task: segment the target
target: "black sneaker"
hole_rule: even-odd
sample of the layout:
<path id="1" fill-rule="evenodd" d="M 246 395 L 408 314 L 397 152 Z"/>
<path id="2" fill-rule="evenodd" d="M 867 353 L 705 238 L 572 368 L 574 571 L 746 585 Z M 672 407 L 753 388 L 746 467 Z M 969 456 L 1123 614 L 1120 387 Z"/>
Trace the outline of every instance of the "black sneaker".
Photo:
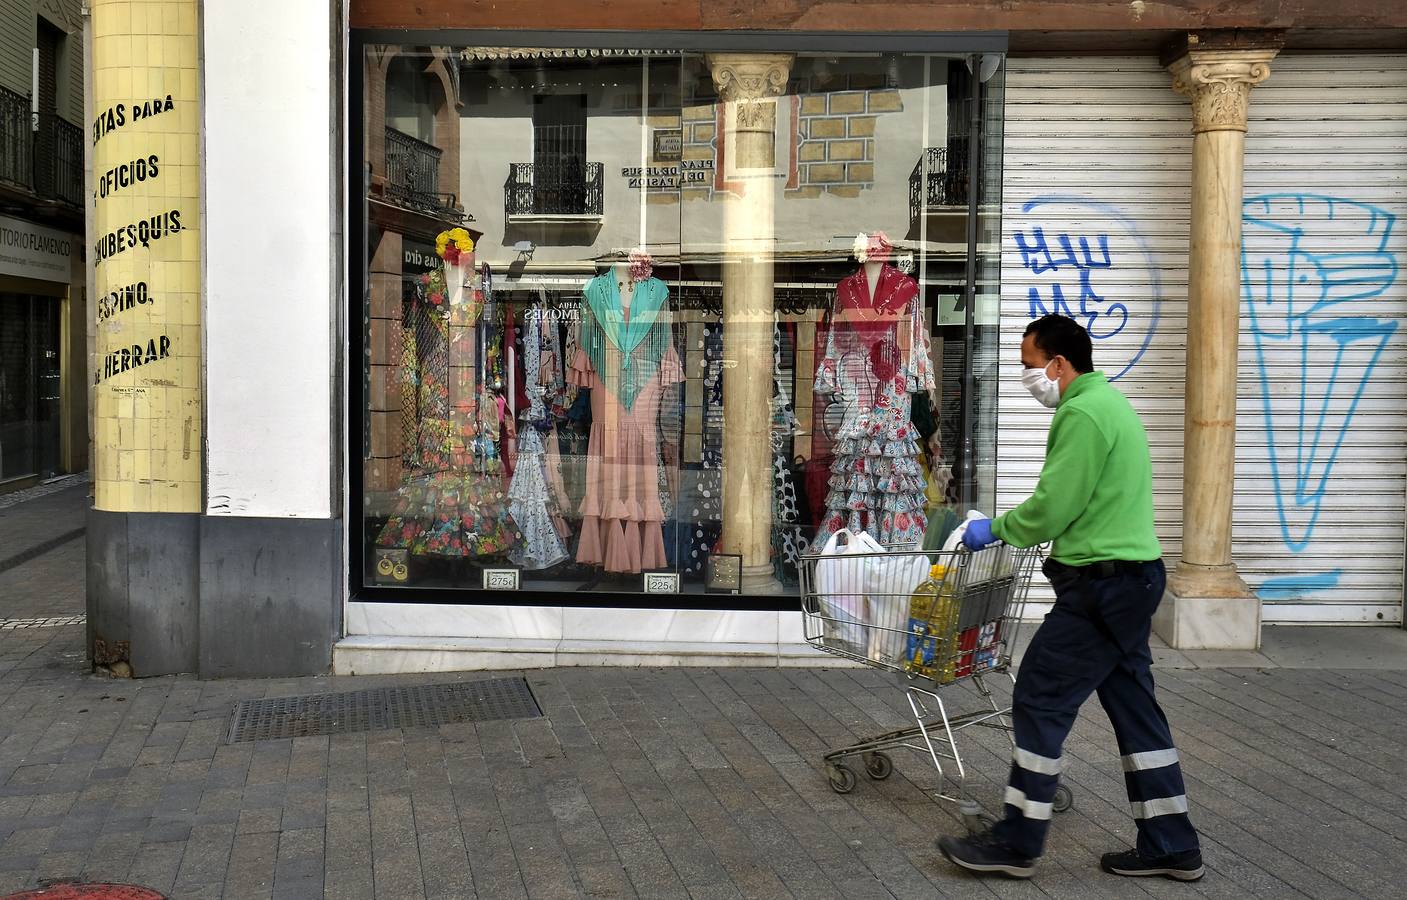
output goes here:
<path id="1" fill-rule="evenodd" d="M 1195 881 L 1203 877 L 1204 871 L 1200 850 L 1191 850 L 1156 858 L 1144 857 L 1136 848 L 1127 851 L 1103 854 L 1100 867 L 1106 872 L 1117 875 L 1134 877 L 1163 876 L 1182 881 Z"/>
<path id="2" fill-rule="evenodd" d="M 979 873 L 999 873 L 1015 878 L 1025 879 L 1033 876 L 1035 869 L 1035 860 L 1018 855 L 1003 843 L 995 838 L 989 830 L 963 838 L 948 836 L 941 837 L 936 843 L 945 857 L 960 867 Z"/>

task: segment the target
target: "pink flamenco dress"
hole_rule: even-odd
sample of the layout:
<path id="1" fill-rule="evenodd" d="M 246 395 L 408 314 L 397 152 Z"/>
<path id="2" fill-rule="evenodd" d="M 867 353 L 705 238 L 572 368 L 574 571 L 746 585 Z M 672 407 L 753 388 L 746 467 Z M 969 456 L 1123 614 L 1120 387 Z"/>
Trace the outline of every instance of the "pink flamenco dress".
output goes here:
<path id="1" fill-rule="evenodd" d="M 634 573 L 667 566 L 662 527 L 665 515 L 660 499 L 659 421 L 662 405 L 685 376 L 674 344 L 665 283 L 652 277 L 636 283 L 628 311 L 624 307 L 615 279 L 610 273 L 591 280 L 584 291 L 578 347 L 567 373 L 571 385 L 589 389 L 592 415 L 587 452 L 586 490 L 579 508 L 582 529 L 575 560 L 614 573 Z"/>
<path id="2" fill-rule="evenodd" d="M 911 420 L 911 394 L 934 388 L 929 339 L 917 283 L 887 263 L 881 270 L 873 297 L 863 269 L 844 279 L 838 287 L 824 353 L 817 367 L 815 391 L 839 405 L 843 415 L 835 440 L 822 524 L 811 546 L 821 546 L 836 530 L 864 531 L 889 548 L 921 543 L 926 527 L 926 486 L 919 458 L 919 432 Z"/>

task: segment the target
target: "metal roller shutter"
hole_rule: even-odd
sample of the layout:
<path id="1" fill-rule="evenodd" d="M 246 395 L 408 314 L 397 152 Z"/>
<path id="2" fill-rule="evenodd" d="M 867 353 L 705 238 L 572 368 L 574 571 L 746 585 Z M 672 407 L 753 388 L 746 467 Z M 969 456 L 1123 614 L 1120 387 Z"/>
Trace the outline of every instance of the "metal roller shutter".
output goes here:
<path id="1" fill-rule="evenodd" d="M 1404 509 L 1407 505 L 1407 335 L 1402 334 L 1407 292 L 1400 274 L 1407 248 L 1407 56 L 1287 56 L 1274 61 L 1271 79 L 1253 91 L 1248 138 L 1234 555 L 1241 572 L 1265 602 L 1265 622 L 1401 622 L 1403 600 Z M 1063 311 L 1081 318 L 1095 335 L 1096 364 L 1115 378 L 1146 421 L 1152 447 L 1159 537 L 1170 560 L 1180 552 L 1182 406 L 1191 113 L 1162 68 L 1149 58 L 1012 59 L 1007 80 L 998 495 L 1003 510 L 1027 496 L 1039 472 L 1050 413 L 1035 405 L 1019 383 L 1019 341 L 1032 312 Z M 1038 585 L 1032 599 L 1049 602 L 1048 586 Z"/>
<path id="2" fill-rule="evenodd" d="M 1272 63 L 1272 77 L 1252 93 L 1246 164 L 1234 550 L 1239 570 L 1264 601 L 1265 622 L 1400 623 L 1403 600 L 1404 507 L 1407 503 L 1407 378 L 1407 234 L 1407 55 L 1379 56 L 1282 56 Z"/>
<path id="3" fill-rule="evenodd" d="M 1154 464 L 1154 486 L 1158 534 L 1169 559 L 1180 553 L 1184 353 L 1191 113 L 1187 101 L 1172 91 L 1170 76 L 1152 58 L 1011 59 L 1008 72 L 1003 183 L 1002 309 L 998 436 L 998 511 L 1012 508 L 1032 492 L 1042 464 L 1051 412 L 1035 402 L 1020 384 L 1019 348 L 1025 325 L 1044 311 L 1073 315 L 1095 336 L 1095 362 L 1131 400 L 1148 429 Z M 1037 575 L 1029 615 L 1037 616 L 1051 599 L 1048 585 Z"/>

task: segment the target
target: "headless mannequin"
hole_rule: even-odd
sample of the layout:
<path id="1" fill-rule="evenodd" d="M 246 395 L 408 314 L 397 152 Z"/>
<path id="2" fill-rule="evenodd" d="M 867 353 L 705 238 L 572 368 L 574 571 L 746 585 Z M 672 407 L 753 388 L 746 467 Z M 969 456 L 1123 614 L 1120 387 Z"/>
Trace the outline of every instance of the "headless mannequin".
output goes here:
<path id="1" fill-rule="evenodd" d="M 612 270 L 612 276 L 616 282 L 621 302 L 621 309 L 624 317 L 628 322 L 634 287 L 634 282 L 630 273 L 630 264 L 625 261 L 614 263 Z"/>
<path id="2" fill-rule="evenodd" d="M 615 281 L 619 296 L 623 318 L 628 322 L 634 288 L 634 282 L 630 270 L 631 266 L 628 260 L 622 260 L 613 264 L 610 275 Z M 596 589 L 606 577 L 603 567 L 593 567 L 591 577 L 584 583 L 578 586 L 577 591 L 587 591 Z M 614 575 L 612 581 L 623 583 L 630 579 L 628 575 Z"/>
<path id="3" fill-rule="evenodd" d="M 863 265 L 870 297 L 872 301 L 875 298 L 882 269 L 884 263 L 875 261 L 867 261 Z"/>
<path id="4" fill-rule="evenodd" d="M 875 261 L 866 261 L 863 265 L 870 297 L 872 302 L 875 300 L 880 277 L 884 263 Z"/>

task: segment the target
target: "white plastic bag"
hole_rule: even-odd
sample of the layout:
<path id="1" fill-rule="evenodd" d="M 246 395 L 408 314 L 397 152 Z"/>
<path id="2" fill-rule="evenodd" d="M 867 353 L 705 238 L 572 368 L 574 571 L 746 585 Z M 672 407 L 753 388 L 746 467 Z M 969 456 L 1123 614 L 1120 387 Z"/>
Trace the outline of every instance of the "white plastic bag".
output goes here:
<path id="1" fill-rule="evenodd" d="M 1015 556 L 1007 545 L 998 542 L 975 554 L 969 564 L 968 583 L 977 583 L 1011 575 L 1015 569 Z M 962 539 L 969 525 L 973 520 L 988 518 L 985 513 L 975 510 L 970 510 L 965 519 L 957 526 L 944 543 L 943 552 L 951 552 L 957 550 L 962 544 Z"/>
<path id="2" fill-rule="evenodd" d="M 866 596 L 868 576 L 868 558 L 862 554 L 884 553 L 884 548 L 866 532 L 855 534 L 845 528 L 832 534 L 821 548 L 816 566 L 816 587 L 822 615 L 827 619 L 825 635 L 826 642 L 837 641 L 847 646 L 840 648 L 856 653 L 866 652 L 865 625 L 867 621 Z"/>
<path id="3" fill-rule="evenodd" d="M 930 568 L 928 556 L 922 553 L 896 553 L 884 557 L 870 557 L 867 569 L 866 589 L 870 630 L 869 635 L 868 656 L 873 661 L 897 666 L 902 662 L 910 626 L 910 602 L 913 592 L 929 576 Z"/>
<path id="4" fill-rule="evenodd" d="M 952 552 L 958 549 L 969 525 L 973 520 L 988 518 L 984 513 L 976 510 L 970 510 L 964 520 L 957 525 L 947 538 L 942 548 L 942 552 Z"/>

